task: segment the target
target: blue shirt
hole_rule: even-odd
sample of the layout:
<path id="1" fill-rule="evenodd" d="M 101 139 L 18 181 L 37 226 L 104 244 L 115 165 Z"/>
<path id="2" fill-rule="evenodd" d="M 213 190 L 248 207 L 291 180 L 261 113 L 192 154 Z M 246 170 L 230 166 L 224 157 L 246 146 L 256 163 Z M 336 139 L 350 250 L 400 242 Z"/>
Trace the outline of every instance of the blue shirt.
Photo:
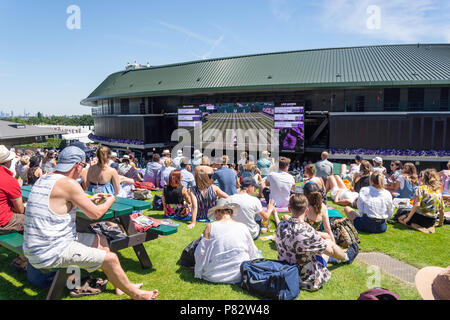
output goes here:
<path id="1" fill-rule="evenodd" d="M 229 195 L 232 195 L 237 194 L 237 190 L 236 185 L 237 175 L 235 171 L 231 169 L 226 167 L 222 167 L 216 171 L 215 172 L 212 177 L 213 180 L 217 180 L 219 184 L 220 189 Z"/>
<path id="2" fill-rule="evenodd" d="M 173 167 L 172 166 L 168 167 L 163 166 L 161 170 L 161 181 L 160 183 L 162 187 L 166 185 L 167 184 L 169 180 L 169 176 L 172 171 L 177 169 Z"/>
<path id="3" fill-rule="evenodd" d="M 161 174 L 161 170 L 162 166 L 158 163 L 153 161 L 148 163 L 144 177 L 144 181 L 147 182 L 151 182 L 156 186 L 154 187 L 159 187 L 156 182 L 160 180 Z"/>
<path id="4" fill-rule="evenodd" d="M 185 169 L 181 169 L 181 184 L 187 189 L 196 185 L 195 182 L 194 175 Z"/>

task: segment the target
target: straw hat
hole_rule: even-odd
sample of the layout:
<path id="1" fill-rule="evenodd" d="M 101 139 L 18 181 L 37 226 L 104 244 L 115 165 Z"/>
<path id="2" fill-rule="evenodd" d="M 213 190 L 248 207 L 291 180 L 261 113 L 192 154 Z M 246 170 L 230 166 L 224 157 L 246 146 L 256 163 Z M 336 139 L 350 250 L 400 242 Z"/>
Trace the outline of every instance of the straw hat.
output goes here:
<path id="1" fill-rule="evenodd" d="M 4 145 L 0 145 L 0 163 L 4 163 L 9 161 L 15 158 L 16 156 L 15 152 L 13 152 L 7 149 Z"/>
<path id="2" fill-rule="evenodd" d="M 450 300 L 450 267 L 445 268 L 435 267 L 426 267 L 420 270 L 419 270 L 415 277 L 415 283 L 417 290 L 424 300 Z"/>
<path id="3" fill-rule="evenodd" d="M 235 203 L 233 203 L 228 199 L 230 198 L 223 199 L 225 198 L 222 198 L 217 201 L 216 206 L 212 207 L 208 212 L 208 219 L 212 220 L 216 220 L 217 216 L 216 215 L 216 210 L 218 210 L 229 209 L 233 211 L 233 215 L 235 215 L 238 210 L 240 210 L 240 205 Z"/>

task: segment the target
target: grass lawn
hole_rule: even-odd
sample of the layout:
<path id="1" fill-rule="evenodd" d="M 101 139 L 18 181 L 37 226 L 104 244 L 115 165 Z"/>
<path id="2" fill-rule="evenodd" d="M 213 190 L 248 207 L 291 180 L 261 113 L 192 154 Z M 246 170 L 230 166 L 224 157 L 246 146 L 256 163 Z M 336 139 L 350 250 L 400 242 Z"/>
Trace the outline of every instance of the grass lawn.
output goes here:
<path id="1" fill-rule="evenodd" d="M 153 264 L 153 269 L 147 270 L 142 269 L 132 248 L 125 249 L 119 252 L 119 259 L 130 280 L 136 283 L 144 283 L 143 289 L 150 290 L 155 288 L 159 290 L 159 299 L 168 300 L 259 300 L 242 290 L 238 285 L 228 285 L 214 284 L 194 278 L 192 271 L 183 268 L 176 264 L 184 247 L 192 241 L 200 236 L 207 224 L 198 222 L 193 230 L 188 230 L 185 222 L 180 222 L 177 233 L 172 235 L 159 238 L 144 244 L 146 249 Z M 436 234 L 428 235 L 398 226 L 389 225 L 389 229 L 385 234 L 377 235 L 361 234 L 361 242 L 360 247 L 363 252 L 376 251 L 383 252 L 418 267 L 433 265 L 446 267 L 450 259 L 450 252 L 444 248 L 450 239 L 450 229 L 448 225 L 437 229 Z M 363 263 L 356 261 L 351 265 L 335 266 L 330 267 L 332 274 L 330 281 L 324 285 L 322 289 L 316 292 L 301 291 L 298 300 L 356 300 L 360 293 L 368 289 L 368 282 L 373 274 L 368 273 L 368 266 Z M 0 247 L 0 299 L 45 299 L 48 290 L 35 288 L 27 282 L 26 275 L 10 268 L 9 264 L 14 259 L 14 254 Z M 380 285 L 399 294 L 402 300 L 414 300 L 420 298 L 415 288 L 385 274 L 382 274 Z M 270 259 L 277 259 L 275 242 L 270 241 L 262 241 L 258 239 L 255 243 L 262 252 L 264 257 Z M 108 284 L 106 292 L 96 296 L 86 297 L 75 299 L 86 300 L 115 300 L 128 299 L 127 295 L 115 296 L 112 285 Z M 162 212 L 146 210 L 145 214 L 158 219 L 163 219 Z M 104 278 L 104 273 L 97 271 L 92 275 Z M 342 212 L 343 208 L 330 203 Z M 64 299 L 71 299 L 67 291 Z"/>

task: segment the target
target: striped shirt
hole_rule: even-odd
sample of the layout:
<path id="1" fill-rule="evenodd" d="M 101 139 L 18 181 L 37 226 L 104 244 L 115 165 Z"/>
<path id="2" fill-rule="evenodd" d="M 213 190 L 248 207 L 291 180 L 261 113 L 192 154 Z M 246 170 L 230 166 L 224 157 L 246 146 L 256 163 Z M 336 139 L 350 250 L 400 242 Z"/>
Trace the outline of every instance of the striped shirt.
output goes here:
<path id="1" fill-rule="evenodd" d="M 45 175 L 36 182 L 31 191 L 28 200 L 25 212 L 24 227 L 24 238 L 23 249 L 25 255 L 33 266 L 38 269 L 51 267 L 53 263 L 57 260 L 66 248 L 77 238 L 76 227 L 76 209 L 74 208 L 67 214 L 63 215 L 57 214 L 52 211 L 49 206 L 49 201 L 51 192 L 56 182 L 65 177 L 64 175 L 55 174 L 51 175 Z"/>

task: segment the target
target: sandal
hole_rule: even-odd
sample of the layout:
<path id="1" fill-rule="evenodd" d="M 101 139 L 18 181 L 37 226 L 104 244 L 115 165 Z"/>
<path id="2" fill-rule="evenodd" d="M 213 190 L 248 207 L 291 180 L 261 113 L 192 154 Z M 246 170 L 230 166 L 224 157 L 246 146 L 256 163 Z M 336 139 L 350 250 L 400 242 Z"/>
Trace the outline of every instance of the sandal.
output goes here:
<path id="1" fill-rule="evenodd" d="M 21 256 L 17 256 L 12 262 L 10 265 L 13 268 L 18 271 L 22 272 L 26 272 L 27 269 L 28 261 L 25 257 Z"/>
<path id="2" fill-rule="evenodd" d="M 78 288 L 76 288 L 70 291 L 70 296 L 73 297 L 80 297 L 85 296 L 96 295 L 104 291 L 105 291 L 108 280 L 104 280 L 100 278 L 95 279 L 91 278 L 89 278 Z"/>

